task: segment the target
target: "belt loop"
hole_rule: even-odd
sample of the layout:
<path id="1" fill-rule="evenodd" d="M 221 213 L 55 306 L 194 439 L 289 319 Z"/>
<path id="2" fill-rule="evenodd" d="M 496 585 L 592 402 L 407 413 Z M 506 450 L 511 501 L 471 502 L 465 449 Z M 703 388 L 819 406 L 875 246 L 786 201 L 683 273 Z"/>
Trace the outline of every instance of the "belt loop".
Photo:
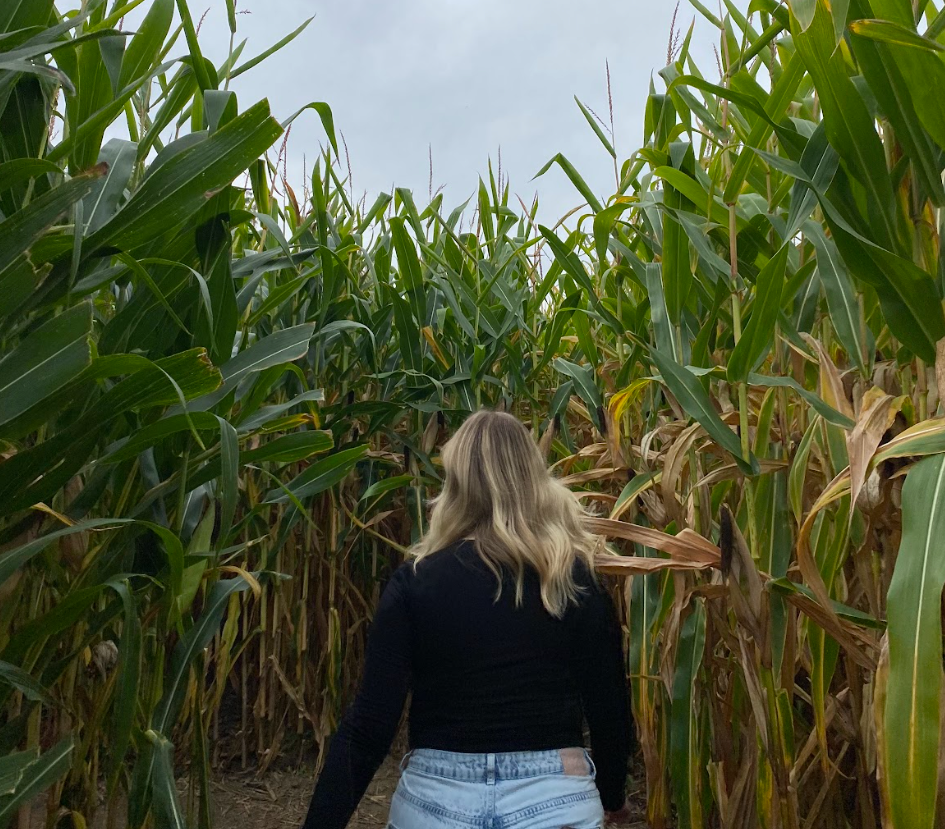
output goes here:
<path id="1" fill-rule="evenodd" d="M 403 757 L 400 763 L 400 769 L 401 773 L 405 772 L 409 764 L 409 761 L 414 752 L 413 750 L 409 750 Z"/>
<path id="2" fill-rule="evenodd" d="M 494 785 L 496 781 L 496 754 L 491 753 L 486 756 L 487 763 L 486 776 L 486 783 L 489 785 Z"/>

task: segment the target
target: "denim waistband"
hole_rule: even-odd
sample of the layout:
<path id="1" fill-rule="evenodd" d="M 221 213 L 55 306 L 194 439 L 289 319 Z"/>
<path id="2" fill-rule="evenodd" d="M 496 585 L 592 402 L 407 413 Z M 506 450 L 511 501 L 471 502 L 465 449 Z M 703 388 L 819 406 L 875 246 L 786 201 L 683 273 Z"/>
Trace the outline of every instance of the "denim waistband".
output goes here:
<path id="1" fill-rule="evenodd" d="M 449 779 L 467 782 L 492 782 L 496 780 L 513 780 L 563 772 L 564 768 L 560 751 L 554 750 L 486 754 L 461 753 L 421 748 L 409 752 L 402 761 L 400 768 Z M 585 757 L 591 762 L 586 752 Z"/>

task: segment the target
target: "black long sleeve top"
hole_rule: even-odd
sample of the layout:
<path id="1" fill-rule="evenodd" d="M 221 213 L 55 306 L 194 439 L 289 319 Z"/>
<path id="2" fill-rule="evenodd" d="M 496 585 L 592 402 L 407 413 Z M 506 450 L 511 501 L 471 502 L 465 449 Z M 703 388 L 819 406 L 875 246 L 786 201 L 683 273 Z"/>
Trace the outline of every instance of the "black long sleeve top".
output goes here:
<path id="1" fill-rule="evenodd" d="M 481 560 L 471 542 L 459 542 L 414 565 L 410 562 L 396 570 L 382 595 L 369 636 L 362 685 L 332 741 L 302 829 L 344 829 L 374 775 L 390 749 L 408 693 L 412 692 L 409 720 L 409 746 L 467 753 L 493 753 L 548 750 L 583 745 L 583 718 L 587 721 L 602 802 L 607 811 L 622 807 L 632 734 L 621 635 L 613 604 L 583 563 L 575 564 L 577 582 L 585 589 L 579 604 L 570 607 L 561 620 L 550 615 L 541 604 L 538 574 L 526 573 L 522 605 L 516 607 L 514 583 L 509 576 L 496 602 L 497 579 Z"/>

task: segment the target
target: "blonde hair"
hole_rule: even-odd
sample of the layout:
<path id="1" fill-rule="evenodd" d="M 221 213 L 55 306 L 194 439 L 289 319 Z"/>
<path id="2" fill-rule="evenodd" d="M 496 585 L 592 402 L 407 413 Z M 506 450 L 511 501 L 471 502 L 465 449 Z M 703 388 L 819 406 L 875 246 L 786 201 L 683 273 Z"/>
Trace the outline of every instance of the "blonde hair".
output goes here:
<path id="1" fill-rule="evenodd" d="M 411 550 L 415 567 L 428 556 L 464 538 L 471 538 L 480 557 L 498 580 L 497 601 L 501 594 L 503 569 L 514 575 L 516 604 L 522 603 L 525 569 L 531 567 L 539 576 L 542 604 L 552 616 L 560 618 L 583 590 L 575 583 L 573 567 L 576 560 L 584 560 L 593 574 L 593 557 L 599 545 L 598 539 L 583 527 L 584 512 L 573 494 L 551 475 L 536 444 L 523 424 L 509 414 L 482 410 L 470 416 L 442 450 L 445 481 L 441 494 L 434 500 L 428 532 Z"/>

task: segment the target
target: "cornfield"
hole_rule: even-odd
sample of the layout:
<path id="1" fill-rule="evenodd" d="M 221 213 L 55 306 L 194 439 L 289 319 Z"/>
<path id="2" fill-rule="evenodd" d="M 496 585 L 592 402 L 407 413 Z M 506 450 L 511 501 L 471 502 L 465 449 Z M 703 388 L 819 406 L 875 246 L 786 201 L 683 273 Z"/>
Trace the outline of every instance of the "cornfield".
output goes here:
<path id="1" fill-rule="evenodd" d="M 753 0 L 746 14 L 730 0 L 717 13 L 689 0 L 719 33 L 718 67 L 704 75 L 688 56 L 692 32 L 671 36 L 669 60 L 647 97 L 643 145 L 624 162 L 607 124 L 578 102 L 615 171 L 615 193 L 604 200 L 560 154 L 539 171 L 567 175 L 584 204 L 550 228 L 490 169 L 473 200 L 448 213 L 440 193 L 425 207 L 400 188 L 369 203 L 353 194 L 328 103 L 316 102 L 280 124 L 264 101 L 245 106 L 228 87 L 305 29 L 246 59 L 233 0 L 227 0 L 232 48 L 219 66 L 204 57 L 187 0 L 152 0 L 134 33 L 122 21 L 147 0 L 85 0 L 77 10 L 49 0 L 0 4 L 0 826 L 28 826 L 27 804 L 46 793 L 47 825 L 84 827 L 103 808 L 110 826 L 210 826 L 210 777 L 218 765 L 268 766 L 326 744 L 357 681 L 366 627 L 383 581 L 424 529 L 425 503 L 439 483 L 438 446 L 467 413 L 483 406 L 509 410 L 530 425 L 558 475 L 571 485 L 614 552 L 598 559 L 626 613 L 627 670 L 646 780 L 647 818 L 652 828 L 929 829 L 942 825 L 942 592 L 945 581 L 945 257 L 942 250 L 945 153 L 945 10 L 932 0 Z M 320 118 L 326 144 L 310 178 L 293 188 L 281 160 L 294 117 Z M 174 775 L 187 768 L 190 795 L 180 798 Z"/>

